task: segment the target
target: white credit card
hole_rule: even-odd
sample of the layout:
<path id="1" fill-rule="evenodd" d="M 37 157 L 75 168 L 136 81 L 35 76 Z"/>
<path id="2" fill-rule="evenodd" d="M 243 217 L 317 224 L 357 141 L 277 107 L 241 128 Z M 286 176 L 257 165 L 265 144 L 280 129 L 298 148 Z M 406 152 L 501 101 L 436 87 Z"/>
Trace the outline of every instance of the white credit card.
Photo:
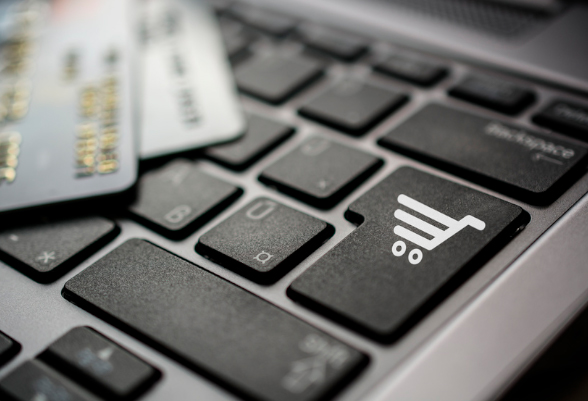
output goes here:
<path id="1" fill-rule="evenodd" d="M 242 135 L 246 123 L 241 111 L 235 84 L 215 17 L 204 2 L 196 0 L 145 0 L 140 3 L 140 33 L 142 40 L 142 83 L 139 94 L 141 105 L 140 132 L 140 158 L 146 159 L 183 152 L 235 139 Z"/>

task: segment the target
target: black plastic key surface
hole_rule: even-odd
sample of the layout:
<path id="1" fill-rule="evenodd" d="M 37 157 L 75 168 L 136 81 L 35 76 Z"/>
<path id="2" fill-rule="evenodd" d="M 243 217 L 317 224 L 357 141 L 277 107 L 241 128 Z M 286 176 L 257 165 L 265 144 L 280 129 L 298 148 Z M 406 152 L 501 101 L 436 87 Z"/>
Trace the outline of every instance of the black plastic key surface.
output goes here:
<path id="1" fill-rule="evenodd" d="M 168 252 L 142 240 L 130 240 L 66 283 L 62 294 L 76 304 L 104 318 L 199 373 L 228 386 L 231 391 L 258 400 L 291 401 L 315 400 L 348 382 L 350 378 L 366 361 L 361 353 L 248 292 Z"/>
<path id="2" fill-rule="evenodd" d="M 88 327 L 77 327 L 67 333 L 52 344 L 42 355 L 43 360 L 63 373 L 108 399 L 129 399 L 134 398 L 149 387 L 160 374 L 157 370 L 128 351 Z"/>
<path id="3" fill-rule="evenodd" d="M 264 170 L 259 178 L 259 180 L 303 201 L 320 208 L 331 208 L 380 167 L 384 163 L 381 159 L 364 152 L 319 136 L 313 136 Z"/>
<path id="4" fill-rule="evenodd" d="M 533 121 L 539 125 L 550 128 L 559 132 L 573 136 L 588 142 L 588 106 L 570 102 L 563 100 L 556 100 L 544 109 L 538 114 L 533 117 Z"/>
<path id="5" fill-rule="evenodd" d="M 294 281 L 288 290 L 289 296 L 315 310 L 342 322 L 359 331 L 380 341 L 388 342 L 397 338 L 425 311 L 438 301 L 438 295 L 462 280 L 464 274 L 470 273 L 503 244 L 528 220 L 528 215 L 519 207 L 485 194 L 414 169 L 405 167 L 396 171 L 350 205 L 345 217 L 356 223 L 362 223 L 359 227 Z"/>
<path id="6" fill-rule="evenodd" d="M 245 23 L 268 34 L 279 37 L 283 37 L 287 35 L 295 29 L 297 24 L 296 20 L 285 15 L 269 10 L 249 6 L 242 4 L 238 4 L 231 7 L 228 11 L 230 14 Z"/>
<path id="7" fill-rule="evenodd" d="M 558 138 L 438 104 L 430 104 L 415 114 L 380 140 L 381 145 L 410 155 L 441 167 L 475 181 L 535 204 L 542 204 L 552 201 L 573 179 L 576 171 L 583 165 L 583 160 L 587 152 L 586 148 Z"/>
<path id="8" fill-rule="evenodd" d="M 9 400 L 20 401 L 99 401 L 101 400 L 78 385 L 37 360 L 33 360 L 24 363 L 0 380 L 0 397 L 3 393 Z"/>
<path id="9" fill-rule="evenodd" d="M 42 282 L 49 282 L 58 278 L 104 245 L 117 235 L 119 230 L 115 223 L 102 217 L 84 217 L 29 225 L 5 230 L 0 233 L 0 258 L 10 265 L 37 281 Z"/>
<path id="10" fill-rule="evenodd" d="M 310 48 L 324 52 L 343 61 L 351 62 L 357 59 L 368 51 L 368 42 L 364 39 L 347 33 L 320 27 L 314 27 L 305 29 L 301 37 L 303 42 Z"/>
<path id="11" fill-rule="evenodd" d="M 231 19 L 224 18 L 219 21 L 219 24 L 225 47 L 225 49 L 230 60 L 234 61 L 242 55 L 247 53 L 248 48 L 256 39 L 258 35 L 253 33 L 242 24 Z"/>
<path id="12" fill-rule="evenodd" d="M 263 117 L 251 114 L 248 118 L 248 125 L 245 134 L 237 141 L 222 145 L 212 147 L 207 149 L 206 153 L 209 158 L 223 165 L 236 170 L 243 170 L 251 165 L 292 135 L 295 130 L 291 127 Z"/>
<path id="13" fill-rule="evenodd" d="M 320 62 L 301 55 L 281 55 L 272 53 L 270 54 L 259 54 L 241 63 L 235 70 L 235 78 L 238 86 L 241 91 L 270 103 L 278 104 L 283 102 L 321 76 L 324 68 Z"/>
<path id="14" fill-rule="evenodd" d="M 513 115 L 520 112 L 535 100 L 535 93 L 529 89 L 498 78 L 482 75 L 473 75 L 467 77 L 449 91 L 450 95 L 506 114 Z"/>
<path id="15" fill-rule="evenodd" d="M 425 87 L 429 87 L 436 83 L 442 78 L 447 75 L 448 69 L 446 66 L 438 62 L 431 61 L 415 55 L 407 54 L 395 54 L 382 63 L 378 64 L 374 69 L 379 72 Z"/>
<path id="16" fill-rule="evenodd" d="M 352 135 L 360 135 L 365 133 L 399 107 L 407 100 L 407 95 L 395 92 L 363 82 L 352 79 L 345 79 L 328 88 L 302 106 L 298 113 L 308 118 L 313 119 Z"/>
<path id="17" fill-rule="evenodd" d="M 333 227 L 323 221 L 266 198 L 258 198 L 212 229 L 201 237 L 196 247 L 197 251 L 224 266 L 256 281 L 263 282 L 275 281 L 326 241 L 334 232 Z"/>
<path id="18" fill-rule="evenodd" d="M 205 223 L 225 208 L 241 195 L 242 190 L 235 186 L 210 175 L 202 170 L 195 164 L 186 160 L 178 159 L 156 170 L 146 173 L 140 180 L 138 184 L 138 196 L 136 202 L 129 208 L 133 216 L 143 224 L 169 237 L 176 239 L 184 237 L 190 234 L 201 225 Z"/>
<path id="19" fill-rule="evenodd" d="M 20 344 L 15 341 L 4 333 L 0 332 L 0 367 L 7 362 L 19 352 L 20 348 Z"/>

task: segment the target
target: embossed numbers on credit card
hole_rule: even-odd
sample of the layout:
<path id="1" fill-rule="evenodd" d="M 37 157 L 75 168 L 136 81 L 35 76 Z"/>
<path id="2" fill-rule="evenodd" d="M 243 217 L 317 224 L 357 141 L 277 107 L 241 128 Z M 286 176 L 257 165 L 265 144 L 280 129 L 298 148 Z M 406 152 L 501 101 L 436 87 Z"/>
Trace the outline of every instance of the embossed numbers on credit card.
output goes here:
<path id="1" fill-rule="evenodd" d="M 84 2 L 65 0 L 58 3 L 38 0 L 23 2 L 16 1 L 4 10 L 9 20 L 17 21 L 1 41 L 0 64 L 4 66 L 0 72 L 0 212 L 9 211 L 123 192 L 131 187 L 136 180 L 137 160 L 132 122 L 131 86 L 133 49 L 131 21 L 132 1 L 108 0 L 97 2 Z"/>

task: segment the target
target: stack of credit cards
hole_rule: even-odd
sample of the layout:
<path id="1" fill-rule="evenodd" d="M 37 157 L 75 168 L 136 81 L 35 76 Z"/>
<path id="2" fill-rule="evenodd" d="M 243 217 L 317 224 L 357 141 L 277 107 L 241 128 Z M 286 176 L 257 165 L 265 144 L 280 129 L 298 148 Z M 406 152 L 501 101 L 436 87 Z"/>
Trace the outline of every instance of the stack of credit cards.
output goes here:
<path id="1" fill-rule="evenodd" d="M 102 205 L 119 204 L 123 196 L 132 194 L 138 175 L 139 160 L 184 152 L 237 138 L 242 134 L 245 125 L 215 19 L 206 6 L 200 2 L 177 0 L 89 0 L 85 1 L 67 0 L 10 0 L 0 4 L 0 213 L 30 210 L 75 202 L 103 199 Z"/>

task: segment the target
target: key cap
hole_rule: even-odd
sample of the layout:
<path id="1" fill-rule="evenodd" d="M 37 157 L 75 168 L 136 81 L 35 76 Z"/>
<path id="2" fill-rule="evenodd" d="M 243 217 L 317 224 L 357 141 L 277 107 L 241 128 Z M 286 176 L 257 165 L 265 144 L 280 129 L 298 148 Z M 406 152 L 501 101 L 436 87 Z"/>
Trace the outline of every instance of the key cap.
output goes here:
<path id="1" fill-rule="evenodd" d="M 205 373 L 207 377 L 226 385 L 238 394 L 255 399 L 292 401 L 315 400 L 349 381 L 351 376 L 366 363 L 365 357 L 357 351 L 250 293 L 194 265 L 142 240 L 135 239 L 127 242 L 66 283 L 63 293 L 67 299 L 107 319 L 118 326 L 135 334 L 142 340 L 192 369 Z"/>
<path id="2" fill-rule="evenodd" d="M 460 83 L 449 91 L 450 95 L 506 114 L 513 115 L 521 111 L 534 101 L 535 97 L 534 93 L 530 90 L 507 81 L 487 76 L 468 76 Z"/>
<path id="3" fill-rule="evenodd" d="M 325 222 L 266 198 L 258 198 L 202 236 L 196 247 L 197 252 L 240 274 L 259 282 L 274 282 L 325 242 L 334 232 L 334 228 Z"/>
<path id="4" fill-rule="evenodd" d="M 276 12 L 255 7 L 252 7 L 241 4 L 237 4 L 228 10 L 230 14 L 245 23 L 259 30 L 271 35 L 278 37 L 283 37 L 289 34 L 296 28 L 297 22 L 296 20 Z"/>
<path id="5" fill-rule="evenodd" d="M 353 203 L 345 214 L 348 219 L 361 225 L 332 250 L 325 255 L 293 282 L 287 291 L 290 297 L 379 341 L 389 342 L 401 335 L 416 318 L 438 301 L 435 297 L 443 289 L 450 288 L 462 279 L 460 275 L 477 267 L 513 235 L 528 219 L 528 215 L 519 207 L 493 197 L 411 168 L 401 168 L 393 173 Z"/>
<path id="6" fill-rule="evenodd" d="M 206 149 L 207 156 L 218 163 L 230 168 L 237 170 L 244 170 L 280 144 L 292 135 L 294 131 L 293 128 L 257 115 L 250 115 L 248 119 L 248 125 L 247 130 L 242 138 L 235 142 Z"/>
<path id="7" fill-rule="evenodd" d="M 407 96 L 366 83 L 350 79 L 346 79 L 325 90 L 309 101 L 299 110 L 299 114 L 352 135 L 358 136 L 365 133 L 403 104 L 407 100 Z"/>
<path id="8" fill-rule="evenodd" d="M 223 31 L 223 38 L 226 52 L 230 60 L 233 61 L 239 58 L 240 56 L 245 54 L 255 39 L 254 36 L 247 33 L 243 31 Z"/>
<path id="9" fill-rule="evenodd" d="M 158 371 L 148 364 L 110 340 L 87 327 L 78 327 L 71 330 L 52 344 L 48 348 L 41 356 L 45 362 L 94 391 L 107 399 L 128 399 L 135 398 L 149 387 L 160 375 Z"/>
<path id="10" fill-rule="evenodd" d="M 36 281 L 45 283 L 53 281 L 60 277 L 106 244 L 118 234 L 119 229 L 114 222 L 100 217 L 84 217 L 36 224 L 8 229 L 0 233 L 0 258 L 10 265 Z"/>
<path id="11" fill-rule="evenodd" d="M 281 191 L 319 208 L 325 209 L 332 207 L 378 169 L 384 163 L 381 159 L 361 151 L 318 136 L 313 136 L 304 142 L 298 147 L 265 169 L 260 176 L 259 180 Z"/>
<path id="12" fill-rule="evenodd" d="M 197 228 L 204 224 L 229 205 L 241 195 L 242 190 L 235 186 L 210 175 L 201 170 L 198 166 L 186 160 L 178 159 L 156 170 L 147 173 L 139 180 L 137 200 L 129 209 L 134 218 L 146 226 L 171 238 L 178 239 L 188 236 Z"/>
<path id="13" fill-rule="evenodd" d="M 408 54 L 395 54 L 382 63 L 375 66 L 374 69 L 379 72 L 386 74 L 405 81 L 425 87 L 430 87 L 447 75 L 448 71 L 447 67 L 440 63 L 425 59 L 416 55 Z"/>
<path id="14" fill-rule="evenodd" d="M 65 377 L 54 371 L 39 361 L 34 360 L 26 362 L 10 373 L 0 381 L 0 394 L 5 393 L 11 400 L 20 401 L 100 401 L 99 399 Z"/>
<path id="15" fill-rule="evenodd" d="M 283 102 L 320 77 L 324 71 L 320 62 L 301 55 L 293 55 L 261 54 L 244 61 L 235 69 L 235 79 L 240 90 L 250 95 L 271 103 L 278 104 Z"/>
<path id="16" fill-rule="evenodd" d="M 0 332 L 0 366 L 4 365 L 7 362 L 19 352 L 21 348 L 19 344 L 4 333 Z"/>
<path id="17" fill-rule="evenodd" d="M 539 125 L 550 128 L 559 132 L 573 136 L 586 141 L 588 140 L 588 107 L 574 103 L 569 102 L 565 100 L 556 100 L 538 114 L 533 117 L 533 121 Z"/>
<path id="18" fill-rule="evenodd" d="M 381 145 L 434 164 L 472 180 L 535 204 L 547 203 L 554 199 L 573 180 L 576 173 L 583 164 L 586 148 L 554 137 L 437 104 L 432 104 L 425 107 L 380 140 Z"/>
<path id="19" fill-rule="evenodd" d="M 315 27 L 304 30 L 301 39 L 310 48 L 324 52 L 343 61 L 350 62 L 356 60 L 368 51 L 368 46 L 367 41 L 354 35 L 321 27 Z"/>
<path id="20" fill-rule="evenodd" d="M 215 12 L 221 14 L 225 12 L 233 3 L 233 1 L 231 0 L 209 0 L 208 2 Z"/>

